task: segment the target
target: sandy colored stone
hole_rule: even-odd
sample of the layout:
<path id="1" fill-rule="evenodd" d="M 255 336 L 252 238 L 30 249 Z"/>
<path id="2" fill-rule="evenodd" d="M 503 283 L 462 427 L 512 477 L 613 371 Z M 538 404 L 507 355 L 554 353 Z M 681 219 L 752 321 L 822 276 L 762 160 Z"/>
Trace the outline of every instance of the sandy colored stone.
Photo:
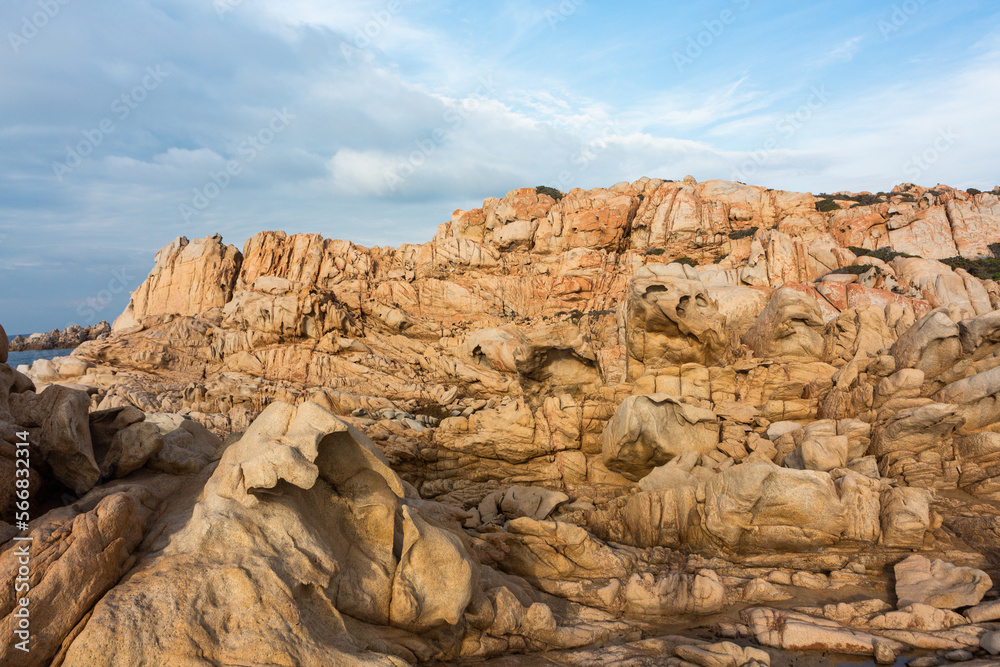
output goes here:
<path id="1" fill-rule="evenodd" d="M 637 270 L 631 279 L 623 317 L 629 355 L 638 362 L 640 368 L 692 362 L 711 364 L 719 359 L 724 349 L 724 318 L 719 314 L 718 306 L 700 280 L 697 272 L 690 267 L 677 263 L 664 265 L 648 265 Z"/>
<path id="2" fill-rule="evenodd" d="M 136 506 L 137 498 L 123 493 L 108 495 L 85 511 L 67 509 L 59 512 L 59 516 L 45 520 L 29 534 L 35 541 L 16 544 L 0 554 L 0 578 L 6 590 L 13 592 L 22 557 L 20 549 L 28 548 L 31 630 L 30 653 L 24 654 L 7 641 L 0 645 L 0 661 L 5 664 L 44 665 L 56 654 L 64 638 L 106 592 L 114 586 L 133 563 L 131 554 L 142 538 L 143 522 Z M 12 614 L 15 608 L 15 596 L 4 596 L 0 605 L 0 628 L 8 638 L 13 638 L 17 620 Z"/>
<path id="3" fill-rule="evenodd" d="M 993 585 L 990 578 L 986 573 L 974 568 L 958 567 L 938 559 L 930 559 L 916 554 L 894 565 L 896 592 L 900 608 L 917 602 L 942 609 L 951 609 L 977 605 L 985 594 Z"/>
<path id="4" fill-rule="evenodd" d="M 88 419 L 89 399 L 86 393 L 52 384 L 39 394 L 28 392 L 10 395 L 11 410 L 17 422 L 24 426 L 41 426 L 41 435 L 38 445 L 41 455 L 51 468 L 54 477 L 80 495 L 91 489 L 102 475 L 94 457 Z"/>
<path id="5" fill-rule="evenodd" d="M 682 403 L 675 398 L 664 394 L 647 395 L 627 398 L 617 409 L 614 417 L 605 428 L 602 437 L 602 458 L 607 467 L 637 481 L 653 469 L 688 451 L 696 451 L 703 454 L 712 450 L 719 442 L 720 433 L 718 420 L 714 412 Z"/>
<path id="6" fill-rule="evenodd" d="M 115 331 L 126 329 L 148 317 L 158 315 L 189 315 L 225 305 L 232 295 L 234 284 L 242 262 L 242 254 L 233 246 L 224 246 L 220 235 L 189 241 L 182 236 L 158 252 L 149 278 L 133 293 L 127 310 L 112 324 Z"/>
<path id="7" fill-rule="evenodd" d="M 754 324 L 744 335 L 742 341 L 758 357 L 777 360 L 811 360 L 822 359 L 824 352 L 823 336 L 824 322 L 816 301 L 793 289 L 778 289 Z"/>

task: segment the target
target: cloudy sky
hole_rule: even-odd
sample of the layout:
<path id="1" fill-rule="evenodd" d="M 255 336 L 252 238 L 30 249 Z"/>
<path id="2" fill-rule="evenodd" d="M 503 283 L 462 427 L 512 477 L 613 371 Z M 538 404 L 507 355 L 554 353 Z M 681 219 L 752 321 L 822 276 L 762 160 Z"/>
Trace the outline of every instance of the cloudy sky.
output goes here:
<path id="1" fill-rule="evenodd" d="M 995 126 L 1000 100 L 1000 8 L 992 1 L 941 0 L 796 2 L 752 0 L 678 2 L 383 0 L 6 0 L 0 9 L 0 298 L 0 321 L 11 335 L 115 318 L 150 268 L 155 251 L 178 236 L 201 237 L 217 232 L 239 246 L 256 231 L 316 232 L 370 246 L 427 241 L 452 212 L 523 186 L 593 187 L 641 177 L 731 179 L 783 189 L 808 191 L 885 190 L 902 181 L 990 189 L 1000 181 L 1000 135 Z"/>

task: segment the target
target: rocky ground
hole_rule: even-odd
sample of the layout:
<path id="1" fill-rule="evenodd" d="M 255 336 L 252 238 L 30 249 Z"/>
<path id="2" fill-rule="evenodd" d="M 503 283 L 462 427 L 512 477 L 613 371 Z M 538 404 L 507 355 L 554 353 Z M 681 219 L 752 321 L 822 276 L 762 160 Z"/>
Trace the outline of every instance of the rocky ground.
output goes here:
<path id="1" fill-rule="evenodd" d="M 28 336 L 18 335 L 9 341 L 9 351 L 48 350 L 57 350 L 74 348 L 84 342 L 104 338 L 111 332 L 111 326 L 106 320 L 95 325 L 84 327 L 77 325 L 72 325 L 63 330 L 54 330 L 48 333 L 35 333 Z"/>
<path id="2" fill-rule="evenodd" d="M 1000 288 L 991 272 L 1000 240 L 1000 194 L 903 185 L 891 193 L 814 196 L 689 177 L 680 183 L 650 179 L 564 195 L 526 188 L 453 215 L 429 244 L 369 249 L 312 235 L 261 232 L 240 251 L 217 236 L 167 245 L 108 337 L 80 345 L 72 356 L 0 372 L 0 579 L 11 592 L 19 575 L 15 536 L 31 536 L 31 656 L 0 645 L 2 664 L 402 665 L 407 663 L 517 665 L 809 665 L 848 661 L 989 664 L 1000 651 L 1000 374 Z M 17 532 L 15 485 L 19 432 L 30 442 L 31 528 Z M 17 629 L 16 602 L 7 592 L 0 599 L 3 636 Z"/>

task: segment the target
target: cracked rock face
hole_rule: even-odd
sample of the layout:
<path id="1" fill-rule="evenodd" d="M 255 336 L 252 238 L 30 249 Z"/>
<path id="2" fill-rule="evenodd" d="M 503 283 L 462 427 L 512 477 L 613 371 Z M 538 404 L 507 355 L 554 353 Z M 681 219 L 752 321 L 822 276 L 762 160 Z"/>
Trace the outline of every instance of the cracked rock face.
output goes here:
<path id="1" fill-rule="evenodd" d="M 1000 285 L 936 260 L 958 255 L 973 262 L 1000 238 L 998 195 L 910 185 L 863 199 L 834 194 L 819 208 L 813 196 L 690 177 L 676 182 L 648 179 L 567 193 L 525 187 L 453 215 L 427 244 L 368 248 L 311 234 L 261 232 L 239 250 L 218 238 L 179 239 L 162 250 L 111 334 L 19 372 L 0 361 L 0 586 L 11 592 L 19 574 L 16 536 L 32 537 L 31 597 L 35 646 L 24 664 L 406 665 L 436 663 L 757 666 L 845 653 L 885 663 L 923 651 L 989 660 L 1000 603 L 992 577 L 1000 563 Z M 15 629 L 17 600 L 0 594 L 0 629 Z M 32 497 L 29 526 L 18 526 L 18 481 Z M 2 643 L 0 664 L 24 658 Z"/>

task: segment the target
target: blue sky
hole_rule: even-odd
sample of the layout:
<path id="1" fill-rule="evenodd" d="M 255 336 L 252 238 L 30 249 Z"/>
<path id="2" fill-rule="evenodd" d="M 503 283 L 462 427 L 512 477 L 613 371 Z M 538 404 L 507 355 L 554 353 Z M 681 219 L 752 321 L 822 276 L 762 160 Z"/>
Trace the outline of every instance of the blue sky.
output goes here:
<path id="1" fill-rule="evenodd" d="M 306 0 L 9 0 L 0 9 L 0 319 L 10 334 L 114 319 L 148 271 L 155 251 L 181 234 L 193 238 L 219 233 L 239 246 L 256 231 L 316 232 L 370 246 L 426 242 L 453 211 L 523 186 L 595 187 L 646 176 L 733 179 L 780 189 L 811 191 L 885 190 L 902 181 L 990 189 L 999 182 L 1000 9 L 993 1 L 795 2 L 748 0 L 649 3 L 584 1 Z"/>

